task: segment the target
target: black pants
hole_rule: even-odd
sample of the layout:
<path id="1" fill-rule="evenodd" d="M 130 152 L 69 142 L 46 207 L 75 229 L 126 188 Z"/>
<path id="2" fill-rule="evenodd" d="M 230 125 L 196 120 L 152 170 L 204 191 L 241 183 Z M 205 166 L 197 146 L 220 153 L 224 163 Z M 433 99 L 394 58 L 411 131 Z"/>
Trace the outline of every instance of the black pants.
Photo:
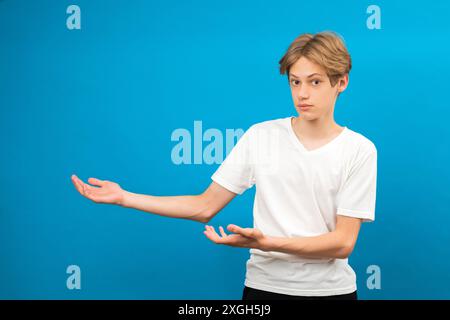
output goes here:
<path id="1" fill-rule="evenodd" d="M 340 295 L 324 296 L 314 297 L 316 296 L 296 296 L 276 293 L 260 290 L 244 286 L 242 300 L 357 300 L 357 291 L 352 292 L 354 293 Z"/>

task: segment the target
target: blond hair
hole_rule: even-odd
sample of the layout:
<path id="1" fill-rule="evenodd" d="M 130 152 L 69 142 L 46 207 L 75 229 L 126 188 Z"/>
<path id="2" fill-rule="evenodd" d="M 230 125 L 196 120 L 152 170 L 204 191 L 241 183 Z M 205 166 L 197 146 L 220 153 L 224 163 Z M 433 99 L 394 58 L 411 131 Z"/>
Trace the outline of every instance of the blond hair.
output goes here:
<path id="1" fill-rule="evenodd" d="M 297 37 L 290 45 L 287 51 L 279 62 L 280 74 L 287 74 L 289 81 L 289 71 L 292 66 L 300 57 L 304 57 L 324 68 L 330 81 L 331 86 L 334 87 L 339 78 L 350 72 L 352 64 L 350 55 L 341 36 L 333 31 L 324 31 L 316 34 L 305 33 Z"/>

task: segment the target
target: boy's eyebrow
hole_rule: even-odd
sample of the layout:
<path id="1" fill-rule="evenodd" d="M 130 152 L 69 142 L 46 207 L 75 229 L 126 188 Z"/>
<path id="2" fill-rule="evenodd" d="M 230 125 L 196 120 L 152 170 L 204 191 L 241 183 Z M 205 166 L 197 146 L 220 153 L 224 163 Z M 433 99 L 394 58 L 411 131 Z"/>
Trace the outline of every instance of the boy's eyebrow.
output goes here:
<path id="1" fill-rule="evenodd" d="M 315 75 L 324 76 L 321 74 L 317 73 L 313 73 L 307 76 L 307 78 L 309 78 Z M 300 78 L 300 77 L 294 74 L 290 74 L 290 76 L 298 78 Z"/>

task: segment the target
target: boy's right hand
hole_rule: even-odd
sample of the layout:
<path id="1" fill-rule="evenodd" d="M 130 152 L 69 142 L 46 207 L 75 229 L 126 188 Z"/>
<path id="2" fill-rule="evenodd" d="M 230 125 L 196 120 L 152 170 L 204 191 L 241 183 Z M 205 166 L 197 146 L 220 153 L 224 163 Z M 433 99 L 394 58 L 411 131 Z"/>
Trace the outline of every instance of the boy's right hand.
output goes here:
<path id="1" fill-rule="evenodd" d="M 119 184 L 112 182 L 104 180 L 100 180 L 95 178 L 89 178 L 88 182 L 94 186 L 85 183 L 81 180 L 75 175 L 71 175 L 71 179 L 77 190 L 84 196 L 89 199 L 97 203 L 102 203 L 122 205 L 124 200 L 125 191 L 121 188 Z"/>

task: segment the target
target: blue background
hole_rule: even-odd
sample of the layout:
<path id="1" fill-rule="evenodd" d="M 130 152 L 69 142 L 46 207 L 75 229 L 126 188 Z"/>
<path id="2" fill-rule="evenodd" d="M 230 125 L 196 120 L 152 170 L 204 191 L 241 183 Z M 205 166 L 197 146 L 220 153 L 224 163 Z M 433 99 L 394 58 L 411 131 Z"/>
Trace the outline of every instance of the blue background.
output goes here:
<path id="1" fill-rule="evenodd" d="M 378 150 L 378 186 L 375 224 L 364 224 L 350 262 L 358 276 L 358 291 L 360 299 L 450 299 L 449 169 L 448 82 L 450 52 L 448 15 L 450 2 L 380 1 L 192 1 L 23 1 L 1 0 L 0 5 L 0 135 L 2 151 L 0 174 L 0 299 L 241 299 L 248 249 L 214 245 L 203 234 L 204 225 L 196 222 L 163 217 L 135 210 L 94 203 L 79 195 L 70 181 L 70 174 L 75 173 L 84 180 L 92 176 L 117 182 L 126 190 L 153 195 L 197 194 L 205 189 L 218 165 L 174 165 L 171 160 L 171 134 L 177 127 L 192 130 L 195 119 L 203 121 L 203 129 L 247 128 L 254 123 L 296 114 L 286 78 L 278 73 L 278 62 L 291 42 L 301 33 L 334 30 L 344 37 L 353 62 L 349 86 L 336 103 L 335 120 L 372 139 Z M 254 187 L 234 200 L 210 222 L 215 226 L 233 224 L 251 227 Z M 68 30 L 66 9 L 71 3 L 81 7 L 81 30 Z M 366 9 L 371 3 L 381 7 L 381 30 L 368 30 Z M 68 290 L 66 269 L 71 263 L 81 267 L 81 290 Z M 366 268 L 374 264 L 381 268 L 381 290 L 368 290 Z"/>

